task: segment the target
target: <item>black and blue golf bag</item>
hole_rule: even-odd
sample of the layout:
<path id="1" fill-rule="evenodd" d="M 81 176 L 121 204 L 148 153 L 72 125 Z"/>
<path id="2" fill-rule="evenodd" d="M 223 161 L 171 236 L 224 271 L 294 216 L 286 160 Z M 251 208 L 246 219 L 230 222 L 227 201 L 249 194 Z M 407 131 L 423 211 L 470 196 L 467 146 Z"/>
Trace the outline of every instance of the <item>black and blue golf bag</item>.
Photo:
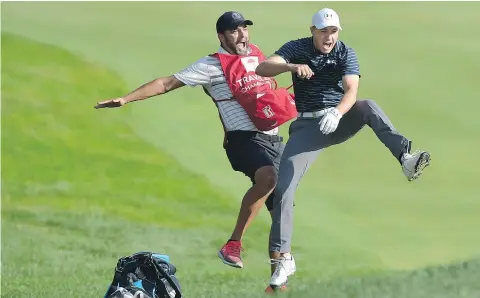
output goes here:
<path id="1" fill-rule="evenodd" d="M 104 297 L 105 298 L 182 298 L 181 289 L 179 282 L 175 275 L 177 269 L 169 260 L 169 256 L 150 252 L 139 252 L 129 256 L 120 258 L 117 263 L 114 274 L 114 277 Z"/>

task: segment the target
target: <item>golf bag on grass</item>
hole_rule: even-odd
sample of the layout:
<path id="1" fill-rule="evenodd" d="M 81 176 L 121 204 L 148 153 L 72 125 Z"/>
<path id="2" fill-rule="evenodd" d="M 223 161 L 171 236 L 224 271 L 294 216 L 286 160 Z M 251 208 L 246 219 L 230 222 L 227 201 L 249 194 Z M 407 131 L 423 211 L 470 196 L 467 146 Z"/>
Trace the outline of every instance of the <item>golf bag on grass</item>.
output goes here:
<path id="1" fill-rule="evenodd" d="M 170 262 L 168 256 L 149 252 L 139 252 L 130 256 L 124 257 L 119 259 L 116 266 L 114 276 L 112 282 L 103 298 L 182 298 L 180 285 L 175 275 L 176 271 L 176 267 Z"/>

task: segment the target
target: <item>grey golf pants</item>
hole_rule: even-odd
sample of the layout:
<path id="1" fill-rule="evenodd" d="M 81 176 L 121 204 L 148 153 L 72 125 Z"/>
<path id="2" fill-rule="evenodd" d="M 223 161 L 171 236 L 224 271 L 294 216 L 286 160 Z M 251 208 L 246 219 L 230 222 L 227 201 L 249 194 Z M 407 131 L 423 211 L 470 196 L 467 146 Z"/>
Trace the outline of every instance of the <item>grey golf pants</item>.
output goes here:
<path id="1" fill-rule="evenodd" d="M 396 159 L 400 161 L 402 154 L 409 151 L 411 142 L 396 131 L 392 123 L 381 109 L 373 100 L 358 100 L 350 110 L 342 117 L 336 130 L 328 135 L 324 135 L 319 128 L 321 117 L 314 119 L 297 119 L 291 123 L 289 130 L 289 139 L 284 150 L 280 165 L 275 195 L 272 224 L 270 234 L 270 251 L 277 251 L 283 253 L 291 251 L 291 241 L 293 230 L 293 217 L 294 195 L 300 180 L 317 157 L 320 152 L 327 147 L 345 142 L 357 133 L 366 125 L 370 126 L 378 138 L 391 152 Z"/>

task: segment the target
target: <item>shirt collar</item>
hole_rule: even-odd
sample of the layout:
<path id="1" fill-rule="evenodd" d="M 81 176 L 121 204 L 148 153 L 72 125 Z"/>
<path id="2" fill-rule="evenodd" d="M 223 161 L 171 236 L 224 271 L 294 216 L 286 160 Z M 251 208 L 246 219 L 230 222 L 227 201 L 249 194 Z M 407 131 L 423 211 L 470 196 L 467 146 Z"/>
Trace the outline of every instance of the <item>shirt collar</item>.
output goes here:
<path id="1" fill-rule="evenodd" d="M 230 54 L 221 46 L 220 46 L 217 52 L 221 54 Z"/>

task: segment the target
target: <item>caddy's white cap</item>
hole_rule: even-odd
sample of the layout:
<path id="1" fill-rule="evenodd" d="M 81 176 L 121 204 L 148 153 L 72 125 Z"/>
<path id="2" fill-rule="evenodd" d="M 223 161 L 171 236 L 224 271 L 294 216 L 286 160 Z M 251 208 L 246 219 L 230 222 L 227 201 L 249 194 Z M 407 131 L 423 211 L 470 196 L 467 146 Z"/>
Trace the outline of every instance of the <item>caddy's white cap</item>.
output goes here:
<path id="1" fill-rule="evenodd" d="M 323 8 L 313 15 L 312 20 L 312 25 L 314 26 L 318 29 L 322 29 L 326 27 L 333 26 L 334 26 L 342 30 L 338 14 L 332 9 L 328 8 Z"/>

